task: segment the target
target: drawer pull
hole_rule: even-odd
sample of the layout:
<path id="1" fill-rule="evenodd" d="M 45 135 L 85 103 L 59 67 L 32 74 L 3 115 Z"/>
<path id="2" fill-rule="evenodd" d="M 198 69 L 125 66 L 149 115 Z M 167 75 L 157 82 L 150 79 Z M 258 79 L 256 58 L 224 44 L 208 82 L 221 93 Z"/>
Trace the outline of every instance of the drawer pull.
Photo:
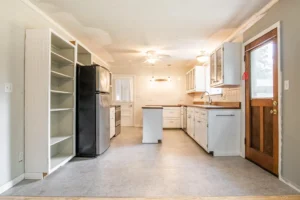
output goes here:
<path id="1" fill-rule="evenodd" d="M 218 116 L 226 116 L 230 117 L 235 116 L 234 114 L 230 114 L 228 115 L 215 115 Z"/>

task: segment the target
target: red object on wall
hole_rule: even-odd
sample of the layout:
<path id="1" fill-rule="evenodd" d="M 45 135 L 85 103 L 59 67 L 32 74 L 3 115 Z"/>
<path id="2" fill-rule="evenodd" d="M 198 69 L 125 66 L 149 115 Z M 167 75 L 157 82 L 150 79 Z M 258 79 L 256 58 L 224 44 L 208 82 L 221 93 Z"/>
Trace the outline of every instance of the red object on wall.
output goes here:
<path id="1" fill-rule="evenodd" d="M 248 80 L 249 78 L 249 76 L 248 72 L 244 72 L 242 78 L 242 80 Z"/>

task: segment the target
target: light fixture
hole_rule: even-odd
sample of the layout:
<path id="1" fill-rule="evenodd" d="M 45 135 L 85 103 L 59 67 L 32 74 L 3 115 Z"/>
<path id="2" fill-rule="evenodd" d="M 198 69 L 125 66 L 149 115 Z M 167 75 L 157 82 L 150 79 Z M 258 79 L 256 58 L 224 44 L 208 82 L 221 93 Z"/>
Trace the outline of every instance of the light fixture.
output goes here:
<path id="1" fill-rule="evenodd" d="M 154 63 L 158 60 L 157 59 L 153 58 L 147 58 L 147 62 L 151 64 L 156 64 Z"/>
<path id="2" fill-rule="evenodd" d="M 198 62 L 203 63 L 208 62 L 209 58 L 207 52 L 205 50 L 201 50 L 200 52 L 200 56 L 199 54 L 196 58 Z"/>
<path id="3" fill-rule="evenodd" d="M 197 62 L 204 63 L 208 61 L 208 56 L 204 55 L 200 55 L 195 58 L 199 61 Z"/>

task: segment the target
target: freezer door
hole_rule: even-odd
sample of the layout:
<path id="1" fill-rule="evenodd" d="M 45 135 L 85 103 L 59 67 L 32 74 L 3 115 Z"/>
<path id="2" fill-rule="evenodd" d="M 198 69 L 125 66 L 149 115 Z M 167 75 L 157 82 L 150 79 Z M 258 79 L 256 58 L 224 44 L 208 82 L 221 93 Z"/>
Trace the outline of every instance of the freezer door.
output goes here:
<path id="1" fill-rule="evenodd" d="M 96 69 L 96 91 L 102 92 L 105 93 L 109 93 L 110 91 L 110 72 L 106 68 L 99 66 L 97 66 Z"/>
<path id="2" fill-rule="evenodd" d="M 109 148 L 110 144 L 110 96 L 106 94 L 96 94 L 96 136 L 97 146 L 96 150 L 98 155 L 102 154 L 104 152 Z"/>

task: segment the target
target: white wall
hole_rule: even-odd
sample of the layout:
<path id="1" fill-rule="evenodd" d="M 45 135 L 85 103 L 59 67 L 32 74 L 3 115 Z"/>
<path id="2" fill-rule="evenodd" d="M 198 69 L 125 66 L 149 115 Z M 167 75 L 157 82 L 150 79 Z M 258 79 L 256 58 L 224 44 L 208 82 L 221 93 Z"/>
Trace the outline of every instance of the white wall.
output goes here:
<path id="1" fill-rule="evenodd" d="M 24 152 L 24 52 L 25 30 L 29 28 L 51 28 L 63 36 L 67 39 L 72 39 L 69 38 L 46 20 L 39 14 L 27 6 L 20 0 L 2 0 L 0 7 L 0 21 L 1 27 L 0 36 L 1 40 L 0 53 L 1 66 L 0 67 L 0 153 L 0 187 L 15 178 L 24 173 L 24 162 L 19 162 L 18 157 L 20 152 Z M 4 83 L 8 82 L 13 84 L 13 93 L 4 93 Z"/>
<path id="2" fill-rule="evenodd" d="M 113 74 L 126 74 L 135 75 L 135 89 L 134 100 L 135 98 L 134 107 L 134 126 L 142 126 L 142 106 L 147 105 L 176 105 L 182 103 L 192 103 L 193 97 L 185 93 L 185 74 L 188 69 L 183 67 L 181 68 L 156 68 L 153 70 L 147 67 L 112 67 L 111 69 Z M 161 77 L 166 78 L 170 75 L 172 82 L 154 82 L 154 83 L 150 81 L 152 74 L 156 77 Z"/>

